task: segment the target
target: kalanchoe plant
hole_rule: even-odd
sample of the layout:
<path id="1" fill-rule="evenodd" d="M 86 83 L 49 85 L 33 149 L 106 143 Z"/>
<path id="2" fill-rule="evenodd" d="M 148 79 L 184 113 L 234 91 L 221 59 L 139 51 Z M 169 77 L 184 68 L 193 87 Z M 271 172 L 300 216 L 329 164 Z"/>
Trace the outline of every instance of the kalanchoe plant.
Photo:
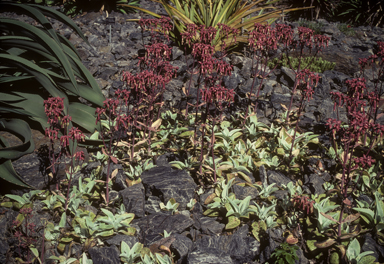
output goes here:
<path id="1" fill-rule="evenodd" d="M 276 183 L 268 184 L 265 180 L 262 184 L 262 185 L 255 184 L 254 186 L 259 189 L 261 198 L 266 199 L 271 199 L 271 195 L 276 191 L 279 189 L 277 187 L 273 187 L 277 184 Z"/>
<path id="2" fill-rule="evenodd" d="M 37 190 L 32 190 L 31 192 L 25 193 L 21 196 L 9 194 L 6 194 L 5 196 L 14 200 L 18 203 L 16 204 L 14 204 L 16 208 L 19 208 L 20 209 L 27 206 L 31 206 L 33 201 L 33 198 L 38 194 L 42 192 L 43 191 Z"/>
<path id="3" fill-rule="evenodd" d="M 131 264 L 135 263 L 135 260 L 139 258 L 141 255 L 141 250 L 143 249 L 143 245 L 141 243 L 137 242 L 134 244 L 132 248 L 130 248 L 123 240 L 121 243 L 121 252 L 120 256 L 123 262 L 126 263 Z"/>
<path id="4" fill-rule="evenodd" d="M 62 156 L 70 158 L 69 168 L 66 172 L 69 181 L 67 190 L 67 194 L 65 206 L 65 209 L 67 209 L 69 191 L 73 175 L 79 169 L 80 162 L 84 160 L 84 152 L 82 151 L 77 152 L 78 143 L 84 141 L 85 137 L 81 131 L 77 127 L 73 127 L 71 122 L 72 118 L 67 115 L 63 116 L 64 106 L 64 98 L 57 97 L 53 98 L 52 97 L 44 101 L 45 108 L 45 112 L 48 118 L 48 126 L 45 131 L 45 135 L 49 138 L 50 143 L 49 152 L 49 157 L 51 164 L 50 168 L 51 172 L 51 177 L 55 179 L 56 183 L 56 190 L 59 190 L 60 179 L 58 177 L 58 165 Z M 55 153 L 55 142 L 60 138 L 60 150 L 58 154 Z"/>
<path id="5" fill-rule="evenodd" d="M 20 213 L 23 217 L 22 216 L 23 220 L 16 219 L 13 223 L 13 227 L 15 231 L 13 235 L 17 240 L 17 252 L 21 261 L 24 259 L 28 262 L 32 263 L 36 258 L 32 256 L 30 248 L 33 245 L 37 242 L 37 234 L 35 228 L 36 228 L 35 223 L 31 222 L 32 216 L 32 208 L 28 208 L 24 207 L 24 208 L 20 209 Z M 22 222 L 24 222 L 25 228 L 22 228 Z"/>
<path id="6" fill-rule="evenodd" d="M 228 202 L 229 204 L 228 199 L 235 199 L 234 194 L 229 192 L 229 190 L 234 182 L 235 178 L 232 178 L 226 185 L 225 180 L 223 180 L 219 183 L 215 189 L 215 192 L 208 197 L 204 203 L 209 205 L 207 206 L 209 210 L 205 210 L 204 215 L 214 216 L 217 216 L 220 211 L 226 209 L 226 205 Z"/>
<path id="7" fill-rule="evenodd" d="M 346 256 L 348 260 L 352 263 L 362 264 L 363 263 L 374 263 L 376 259 L 373 255 L 369 255 L 374 253 L 373 251 L 369 251 L 361 252 L 361 248 L 359 243 L 357 239 L 355 237 L 349 244 L 346 252 Z"/>
<path id="8" fill-rule="evenodd" d="M 104 144 L 103 143 L 102 151 L 104 155 L 108 157 L 107 162 L 107 170 L 105 183 L 106 189 L 106 204 L 109 204 L 109 185 L 111 170 L 111 162 L 117 164 L 118 162 L 116 155 L 117 147 L 116 143 L 120 141 L 122 137 L 126 137 L 126 135 L 130 127 L 131 120 L 131 116 L 124 113 L 122 108 L 124 105 L 127 107 L 128 100 L 130 92 L 126 90 L 118 90 L 116 93 L 117 99 L 110 98 L 104 101 L 103 108 L 96 108 L 97 117 L 96 122 L 102 122 L 102 118 L 106 118 L 106 122 L 104 122 L 103 131 L 100 132 L 100 136 Z"/>
<path id="9" fill-rule="evenodd" d="M 171 198 L 167 203 L 165 206 L 164 203 L 160 203 L 160 209 L 168 211 L 170 211 L 172 215 L 173 214 L 177 213 L 178 211 L 177 209 L 179 205 L 174 198 Z"/>
<path id="10" fill-rule="evenodd" d="M 345 105 L 347 112 L 347 124 L 343 126 L 337 110 L 337 119 L 329 119 L 327 124 L 332 134 L 333 149 L 338 150 L 340 145 L 344 151 L 336 158 L 342 169 L 340 187 L 340 195 L 343 202 L 341 206 L 339 219 L 342 219 L 346 207 L 351 205 L 351 201 L 348 198 L 350 188 L 357 188 L 353 180 L 352 174 L 357 173 L 361 179 L 362 172 L 372 166 L 373 162 L 380 162 L 382 165 L 382 159 L 378 154 L 376 156 L 374 147 L 381 141 L 384 130 L 384 126 L 376 123 L 378 102 L 382 92 L 377 85 L 373 92 L 368 91 L 364 78 L 357 78 L 345 81 L 348 87 L 347 95 L 337 92 L 330 92 L 335 102 L 335 111 L 337 106 L 341 107 Z M 379 43 L 380 50 L 378 55 L 384 58 L 384 44 Z M 342 224 L 339 220 L 338 232 L 338 236 L 341 237 Z M 361 61 L 363 69 L 367 63 L 367 59 Z M 377 58 L 377 55 L 369 58 L 373 61 Z M 382 74 L 382 64 L 379 73 Z M 375 155 L 375 159 L 371 155 Z"/>
<path id="11" fill-rule="evenodd" d="M 130 235 L 134 234 L 135 230 L 129 227 L 129 223 L 133 220 L 135 214 L 131 213 L 126 213 L 125 210 L 119 214 L 115 215 L 111 212 L 103 208 L 101 208 L 102 212 L 106 215 L 104 216 L 97 216 L 96 221 L 100 222 L 99 229 L 104 231 L 98 233 L 101 236 L 108 236 L 113 235 L 114 232 L 121 232 L 125 234 Z"/>
<path id="12" fill-rule="evenodd" d="M 151 155 L 151 132 L 155 130 L 159 125 L 155 120 L 159 120 L 162 106 L 163 106 L 163 96 L 166 86 L 176 74 L 178 68 L 173 66 L 169 63 L 172 48 L 163 42 L 170 40 L 163 34 L 168 32 L 172 26 L 169 18 L 164 17 L 160 19 L 142 19 L 138 22 L 143 30 L 147 28 L 151 30 L 151 45 L 144 45 L 146 51 L 144 56 L 139 58 L 139 65 L 141 72 L 134 74 L 130 72 L 124 72 L 123 79 L 127 84 L 130 90 L 129 98 L 125 98 L 125 103 L 127 110 L 125 114 L 132 117 L 131 140 L 131 150 L 130 157 L 132 162 L 134 154 L 136 132 L 144 128 L 144 135 L 148 148 L 148 154 Z"/>
<path id="13" fill-rule="evenodd" d="M 250 208 L 250 204 L 251 196 L 247 196 L 244 200 L 230 199 L 228 199 L 229 204 L 225 205 L 228 211 L 226 215 L 226 217 L 230 217 L 228 219 L 228 224 L 226 225 L 226 229 L 232 229 L 236 227 L 240 224 L 240 219 L 243 218 L 249 219 L 250 213 L 254 212 L 255 211 Z"/>

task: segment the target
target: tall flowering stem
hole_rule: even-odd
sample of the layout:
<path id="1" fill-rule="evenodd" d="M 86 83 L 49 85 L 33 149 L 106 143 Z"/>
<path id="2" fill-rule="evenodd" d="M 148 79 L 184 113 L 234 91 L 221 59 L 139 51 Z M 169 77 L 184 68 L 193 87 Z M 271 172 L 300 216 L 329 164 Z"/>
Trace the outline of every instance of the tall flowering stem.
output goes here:
<path id="1" fill-rule="evenodd" d="M 304 109 L 305 105 L 305 101 L 307 101 L 311 100 L 314 93 L 313 86 L 317 86 L 319 79 L 319 75 L 317 75 L 311 72 L 307 69 L 299 72 L 296 77 L 297 80 L 295 90 L 300 88 L 301 92 L 301 97 L 300 104 L 298 112 L 298 119 L 296 123 L 294 134 L 292 140 L 291 148 L 290 151 L 289 158 L 291 161 L 293 148 L 295 141 L 298 128 L 299 120 L 301 114 Z"/>
<path id="2" fill-rule="evenodd" d="M 115 93 L 115 99 L 110 98 L 104 101 L 103 108 L 97 108 L 96 111 L 97 116 L 96 123 L 101 122 L 102 118 L 108 121 L 107 122 L 109 129 L 106 129 L 100 133 L 102 141 L 104 146 L 102 149 L 103 154 L 108 155 L 107 165 L 106 182 L 106 204 L 109 204 L 109 186 L 111 170 L 111 162 L 117 164 L 116 152 L 117 144 L 122 138 L 126 136 L 129 130 L 131 122 L 131 116 L 127 114 L 124 110 L 128 108 L 128 99 L 130 95 L 130 92 L 126 90 L 117 90 Z"/>
<path id="3" fill-rule="evenodd" d="M 70 201 L 69 193 L 74 173 L 76 173 L 80 167 L 81 164 L 84 160 L 84 151 L 77 151 L 78 142 L 81 142 L 85 140 L 85 135 L 76 127 L 70 127 L 68 135 L 63 135 L 60 139 L 61 145 L 67 149 L 71 149 L 73 151 L 66 151 L 67 155 L 70 159 L 70 165 L 68 170 L 65 171 L 69 179 L 67 189 L 65 207 L 67 211 L 69 199 Z"/>
<path id="4" fill-rule="evenodd" d="M 298 78 L 300 71 L 308 69 L 301 67 L 301 62 L 304 55 L 311 56 L 313 57 L 307 67 L 312 63 L 318 54 L 324 47 L 328 45 L 330 38 L 327 36 L 319 35 L 315 35 L 313 30 L 308 28 L 302 27 L 298 27 L 298 37 L 295 38 L 291 37 L 292 35 L 289 30 L 284 26 L 283 32 L 287 32 L 288 39 L 284 38 L 284 45 L 282 49 L 284 50 L 288 59 L 288 63 L 291 69 L 295 72 L 296 76 L 295 82 L 290 102 L 287 113 L 287 118 L 286 122 L 289 123 L 290 116 L 290 112 L 292 108 L 294 95 L 295 95 L 297 87 L 299 87 L 298 82 L 299 84 L 302 80 Z M 295 50 L 299 50 L 299 62 L 298 66 L 296 70 L 292 67 L 291 61 L 289 57 L 289 53 Z"/>
<path id="5" fill-rule="evenodd" d="M 252 62 L 252 76 L 253 80 L 250 92 L 250 96 L 253 96 L 253 92 L 257 78 L 261 79 L 256 95 L 256 103 L 254 107 L 255 113 L 257 109 L 257 100 L 264 80 L 276 69 L 277 65 L 271 70 L 267 66 L 270 56 L 278 50 L 282 51 L 280 55 L 280 61 L 285 53 L 288 60 L 288 65 L 295 73 L 297 77 L 302 70 L 301 65 L 300 66 L 303 57 L 305 54 L 312 55 L 314 60 L 316 55 L 320 52 L 322 48 L 328 45 L 329 37 L 320 35 L 314 35 L 313 30 L 307 28 L 301 27 L 298 28 L 298 34 L 296 37 L 293 30 L 290 26 L 283 24 L 276 24 L 274 28 L 270 25 L 255 23 L 254 28 L 249 34 L 249 50 L 251 54 Z M 294 69 L 289 58 L 289 53 L 294 51 L 299 51 L 299 64 L 297 69 Z M 302 80 L 296 78 L 294 86 L 292 91 L 292 95 L 287 115 L 287 122 L 289 122 L 289 114 L 291 110 L 293 102 L 293 98 L 296 92 L 298 85 Z M 248 116 L 248 107 L 246 113 Z"/>
<path id="6" fill-rule="evenodd" d="M 209 148 L 208 153 L 211 152 L 213 164 L 214 182 L 216 183 L 217 179 L 216 174 L 216 168 L 214 156 L 214 142 L 215 144 L 214 128 L 217 121 L 221 119 L 223 108 L 223 104 L 227 104 L 234 101 L 234 91 L 226 88 L 220 85 L 214 85 L 201 90 L 202 97 L 202 101 L 205 102 L 206 109 L 205 116 L 207 118 L 211 117 L 212 121 L 211 141 Z M 202 175 L 203 152 L 205 131 L 205 121 L 204 119 L 203 124 L 202 141 L 201 145 L 200 162 L 200 166 L 199 171 Z M 214 108 L 213 112 L 209 111 L 211 106 L 215 107 Z"/>
<path id="7" fill-rule="evenodd" d="M 64 98 L 56 97 L 51 97 L 44 101 L 44 106 L 45 106 L 44 110 L 46 115 L 47 115 L 48 121 L 49 126 L 45 130 L 45 136 L 48 137 L 50 142 L 49 153 L 48 153 L 51 164 L 49 168 L 51 172 L 51 176 L 55 179 L 56 185 L 56 190 L 59 190 L 59 184 L 60 180 L 58 177 L 58 165 L 62 152 L 61 150 L 57 156 L 55 150 L 55 143 L 59 137 L 59 133 L 62 133 L 61 130 L 65 130 L 66 132 L 68 126 L 71 119 L 68 115 L 63 118 L 64 104 Z"/>
<path id="8" fill-rule="evenodd" d="M 172 52 L 172 48 L 163 42 L 169 39 L 167 33 L 172 27 L 169 18 L 162 17 L 161 19 L 141 19 L 139 23 L 142 29 L 149 29 L 151 33 L 151 38 L 150 45 L 143 44 L 145 48 L 145 55 L 139 58 L 139 64 L 140 72 L 136 74 L 125 72 L 123 77 L 130 89 L 130 103 L 133 107 L 133 124 L 131 158 L 133 157 L 135 140 L 134 136 L 136 127 L 139 127 L 139 123 L 144 124 L 145 132 L 148 132 L 147 140 L 148 142 L 148 152 L 151 153 L 151 127 L 155 114 L 155 106 L 158 106 L 156 118 L 159 118 L 163 101 L 163 94 L 167 85 L 177 73 L 178 68 L 171 65 L 170 61 Z"/>
<path id="9" fill-rule="evenodd" d="M 184 46 L 185 59 L 188 66 L 190 65 L 187 60 L 187 53 L 190 49 L 193 61 L 191 66 L 188 71 L 190 75 L 186 91 L 185 90 L 187 101 L 185 114 L 186 118 L 188 116 L 189 106 L 188 100 L 190 95 L 190 90 L 192 86 L 193 79 L 193 75 L 198 74 L 197 83 L 197 87 L 204 83 L 206 76 L 211 75 L 216 64 L 222 64 L 218 67 L 226 67 L 226 65 L 222 59 L 227 55 L 226 42 L 222 43 L 220 55 L 218 54 L 218 58 L 214 58 L 215 48 L 211 45 L 217 35 L 229 36 L 229 33 L 233 35 L 232 39 L 228 40 L 231 45 L 232 41 L 236 42 L 236 37 L 239 33 L 239 29 L 235 29 L 223 24 L 218 24 L 218 29 L 211 27 L 207 27 L 203 25 L 199 26 L 195 24 L 187 24 L 186 29 L 182 34 L 182 43 Z M 197 91 L 197 100 L 195 107 L 199 106 L 199 88 Z M 230 70 L 231 72 L 232 68 L 227 67 L 226 71 Z M 220 79 L 223 76 L 219 76 Z"/>
<path id="10" fill-rule="evenodd" d="M 271 52 L 277 50 L 279 42 L 282 41 L 283 37 L 287 38 L 287 41 L 291 41 L 292 29 L 288 26 L 282 25 L 278 25 L 274 28 L 267 24 L 255 23 L 254 28 L 249 34 L 249 49 L 251 53 L 252 63 L 252 67 L 251 67 L 253 79 L 249 96 L 252 96 L 256 81 L 256 77 L 261 79 L 256 96 L 256 100 L 258 98 L 264 80 L 270 73 L 274 71 L 277 66 L 277 64 L 274 69 L 268 69 L 267 66 L 268 60 L 269 62 Z M 257 100 L 254 108 L 254 112 L 256 112 L 257 106 Z M 287 29 L 291 30 L 290 32 L 286 32 L 281 29 Z M 248 106 L 246 109 L 246 116 L 248 116 Z"/>
<path id="11" fill-rule="evenodd" d="M 60 158 L 64 156 L 70 158 L 69 168 L 65 171 L 69 181 L 67 189 L 65 206 L 65 210 L 67 209 L 69 200 L 69 191 L 71 184 L 73 174 L 77 172 L 80 164 L 84 159 L 84 155 L 83 151 L 77 151 L 78 142 L 84 141 L 85 137 L 81 131 L 77 127 L 73 127 L 71 122 L 72 118 L 69 116 L 63 114 L 64 110 L 64 98 L 56 97 L 51 97 L 44 101 L 45 108 L 45 112 L 48 118 L 48 126 L 45 131 L 45 135 L 49 138 L 50 142 L 49 156 L 51 163 L 51 170 L 52 176 L 56 178 L 56 190 L 59 190 L 60 179 L 58 177 L 58 167 Z M 60 150 L 58 154 L 55 154 L 54 143 L 59 140 L 60 146 Z"/>

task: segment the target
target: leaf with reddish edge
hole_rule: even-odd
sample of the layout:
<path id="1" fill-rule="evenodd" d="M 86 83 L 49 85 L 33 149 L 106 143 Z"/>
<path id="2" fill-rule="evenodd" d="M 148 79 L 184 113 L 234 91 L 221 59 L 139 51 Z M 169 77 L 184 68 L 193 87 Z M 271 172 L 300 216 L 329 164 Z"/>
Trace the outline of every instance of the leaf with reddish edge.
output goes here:
<path id="1" fill-rule="evenodd" d="M 151 131 L 156 132 L 156 129 L 153 127 L 146 126 L 146 125 L 141 122 L 137 121 L 136 120 L 137 123 L 145 128 L 146 128 Z"/>
<path id="2" fill-rule="evenodd" d="M 349 206 L 351 206 L 352 205 L 350 200 L 347 198 L 343 200 L 343 203 Z"/>
<path id="3" fill-rule="evenodd" d="M 118 169 L 115 169 L 112 173 L 110 179 L 112 179 L 117 175 L 118 171 Z"/>
<path id="4" fill-rule="evenodd" d="M 322 215 L 326 218 L 334 222 L 339 223 L 339 221 L 338 221 L 329 215 L 325 214 L 326 213 L 321 212 L 321 216 Z"/>
<path id="5" fill-rule="evenodd" d="M 298 238 L 294 237 L 291 233 L 286 239 L 286 242 L 291 245 L 299 243 L 298 242 Z"/>
<path id="6" fill-rule="evenodd" d="M 357 236 L 357 234 L 355 234 L 349 233 L 351 234 L 347 234 L 340 236 L 340 240 L 346 240 Z"/>
<path id="7" fill-rule="evenodd" d="M 234 216 L 230 216 L 228 219 L 228 223 L 225 228 L 225 229 L 230 230 L 228 229 L 233 229 L 239 226 L 241 223 L 240 219 Z"/>
<path id="8" fill-rule="evenodd" d="M 327 248 L 331 246 L 336 243 L 336 240 L 334 239 L 329 238 L 328 240 L 321 242 L 315 242 L 314 245 L 318 248 Z"/>
<path id="9" fill-rule="evenodd" d="M 347 216 L 344 220 L 341 221 L 341 223 L 350 222 L 352 222 L 356 220 L 360 217 L 360 214 L 358 213 L 356 214 Z"/>
<path id="10" fill-rule="evenodd" d="M 337 246 L 339 249 L 341 253 L 341 259 L 344 259 L 346 254 L 346 249 L 344 245 L 337 245 Z"/>
<path id="11" fill-rule="evenodd" d="M 117 158 L 116 158 L 113 156 L 109 156 L 113 163 L 114 162 L 116 164 L 118 164 L 118 162 Z"/>
<path id="12" fill-rule="evenodd" d="M 212 193 L 212 194 L 208 196 L 204 202 L 205 206 L 206 205 L 212 202 L 215 197 L 216 197 L 218 196 L 214 193 Z"/>
<path id="13" fill-rule="evenodd" d="M 116 159 L 114 156 L 110 155 L 107 154 L 104 147 L 103 149 L 102 147 L 102 150 L 103 154 L 109 157 L 112 161 L 113 162 L 116 164 L 118 163 L 117 157 Z"/>

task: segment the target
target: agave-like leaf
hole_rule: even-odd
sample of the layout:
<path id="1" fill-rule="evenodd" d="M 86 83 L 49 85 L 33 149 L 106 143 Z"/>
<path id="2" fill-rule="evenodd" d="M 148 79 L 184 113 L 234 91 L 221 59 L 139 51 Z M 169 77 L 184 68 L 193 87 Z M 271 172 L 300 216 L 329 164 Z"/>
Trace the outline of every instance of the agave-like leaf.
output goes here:
<path id="1" fill-rule="evenodd" d="M 90 45 L 86 38 L 82 32 L 73 21 L 73 20 L 69 18 L 62 13 L 55 10 L 51 8 L 39 5 L 31 4 L 29 5 L 40 10 L 43 15 L 48 16 L 57 20 L 68 26 L 72 29 L 89 45 Z"/>
<path id="2" fill-rule="evenodd" d="M 39 67 L 34 63 L 21 57 L 5 54 L 0 54 L 0 60 L 6 63 L 20 68 L 31 75 L 33 75 L 38 82 L 54 97 L 65 97 L 65 94 L 57 88 L 57 84 L 53 80 L 49 74 L 48 75 L 49 71 Z M 64 105 L 68 106 L 68 101 L 66 101 Z"/>
<path id="3" fill-rule="evenodd" d="M 38 122 L 43 130 L 48 126 L 47 119 L 44 109 L 44 100 L 47 99 L 46 92 L 53 97 L 59 97 L 64 98 L 64 114 L 73 114 L 72 122 L 91 133 L 100 126 L 96 126 L 95 108 L 91 106 L 81 105 L 77 98 L 82 97 L 94 105 L 102 106 L 105 99 L 97 83 L 91 74 L 81 62 L 81 58 L 73 45 L 65 38 L 54 31 L 46 16 L 59 20 L 69 26 L 87 42 L 87 40 L 73 21 L 61 13 L 46 7 L 35 5 L 18 4 L 9 2 L 0 2 L 0 12 L 11 11 L 16 11 L 32 17 L 41 25 L 41 29 L 20 21 L 6 18 L 0 18 L 0 47 L 3 51 L 0 55 L 2 74 L 0 78 L 0 83 L 3 89 L 0 90 L 0 114 L 7 117 L 24 116 L 33 122 Z M 22 185 L 22 182 L 14 180 L 17 176 L 7 155 L 2 164 L 0 175 L 11 175 L 11 182 Z M 88 139 L 86 144 L 100 145 L 99 141 Z"/>
<path id="4" fill-rule="evenodd" d="M 31 38 L 45 47 L 57 58 L 64 70 L 65 74 L 71 81 L 76 90 L 78 89 L 76 81 L 71 67 L 66 56 L 65 55 L 59 43 L 46 34 L 40 29 L 26 23 L 19 21 L 11 19 L 5 18 L 0 18 L 0 29 L 6 30 L 10 30 L 17 33 Z"/>
<path id="5" fill-rule="evenodd" d="M 37 21 L 46 29 L 49 34 L 56 42 L 60 43 L 56 33 L 52 26 L 45 16 L 35 8 L 32 7 L 32 5 L 27 5 L 15 3 L 7 2 L 1 2 L 0 4 L 0 8 L 1 12 L 5 12 L 9 11 L 13 12 L 16 11 L 20 13 L 25 14 L 33 18 Z"/>
<path id="6" fill-rule="evenodd" d="M 7 120 L 2 118 L 0 121 L 0 131 L 6 131 L 11 133 L 19 137 L 23 142 L 21 145 L 10 147 L 6 139 L 0 136 L 0 177 L 5 180 L 14 184 L 24 187 L 31 188 L 31 186 L 24 182 L 22 178 L 17 174 L 12 165 L 11 160 L 33 152 L 35 147 L 34 142 L 32 138 L 31 133 L 29 126 L 25 121 L 17 119 Z"/>

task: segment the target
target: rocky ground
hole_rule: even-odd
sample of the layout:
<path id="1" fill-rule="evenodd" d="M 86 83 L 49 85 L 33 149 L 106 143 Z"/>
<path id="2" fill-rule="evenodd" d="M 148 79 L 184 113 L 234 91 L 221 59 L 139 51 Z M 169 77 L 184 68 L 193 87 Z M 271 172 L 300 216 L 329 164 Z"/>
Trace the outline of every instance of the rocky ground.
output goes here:
<path id="1" fill-rule="evenodd" d="M 283 230 L 279 228 L 268 230 L 262 244 L 249 234 L 249 226 L 244 225 L 233 233 L 224 232 L 224 225 L 220 220 L 202 215 L 205 199 L 213 190 L 208 190 L 198 198 L 195 194 L 197 185 L 192 177 L 186 172 L 172 169 L 169 163 L 169 157 L 166 155 L 159 158 L 155 168 L 142 173 L 142 183 L 129 187 L 125 183 L 121 166 L 115 165 L 119 169 L 113 195 L 122 197 L 126 210 L 135 214 L 136 217 L 132 224 L 138 231 L 136 236 L 117 235 L 105 241 L 103 247 L 93 247 L 88 250 L 94 264 L 103 263 L 120 263 L 118 248 L 123 240 L 131 246 L 138 241 L 149 247 L 159 245 L 164 231 L 172 232 L 174 239 L 170 248 L 177 257 L 177 263 L 236 263 L 240 264 L 251 263 L 257 258 L 261 264 L 269 259 L 273 251 L 281 242 Z M 137 23 L 126 20 L 140 18 L 140 14 L 124 15 L 112 12 L 109 16 L 116 18 L 116 23 L 111 28 L 111 42 L 109 42 L 109 27 L 105 23 L 105 14 L 89 13 L 78 17 L 74 20 L 88 39 L 90 47 L 69 29 L 57 22 L 53 23 L 55 29 L 70 40 L 78 50 L 85 65 L 96 79 L 106 97 L 112 95 L 115 89 L 125 86 L 121 79 L 123 71 L 136 71 L 138 52 L 143 49 L 141 32 Z M 325 120 L 333 117 L 333 104 L 329 92 L 333 90 L 346 91 L 344 81 L 357 75 L 359 68 L 359 59 L 369 57 L 377 47 L 377 41 L 384 41 L 384 30 L 380 28 L 358 27 L 354 36 L 347 36 L 338 29 L 337 24 L 322 20 L 323 25 L 321 33 L 331 37 L 329 45 L 319 56 L 336 64 L 335 70 L 323 72 L 313 98 L 307 106 L 299 124 L 302 129 L 320 134 L 325 134 Z M 289 105 L 294 78 L 293 72 L 285 67 L 274 71 L 264 83 L 261 92 L 262 106 L 257 113 L 260 121 L 270 123 L 283 112 L 282 105 Z M 234 67 L 233 75 L 226 79 L 226 86 L 236 91 L 240 106 L 246 92 L 250 92 L 252 80 L 250 76 L 251 60 L 241 55 L 230 55 L 230 60 Z M 168 86 L 164 98 L 168 106 L 177 106 L 185 99 L 181 89 L 187 81 L 186 66 L 183 53 L 179 48 L 173 47 L 172 64 L 179 67 L 178 75 Z M 28 183 L 40 189 L 46 188 L 46 176 L 41 174 L 38 151 L 14 162 L 15 169 L 25 178 Z M 325 193 L 322 184 L 332 176 L 325 173 L 307 173 L 304 184 L 308 193 Z M 255 181 L 267 181 L 268 183 L 287 184 L 291 179 L 279 172 L 261 170 Z M 367 234 L 364 238 L 363 251 L 373 250 L 378 260 L 384 261 L 384 250 Z M 172 215 L 159 209 L 159 203 L 168 201 L 171 197 L 178 201 L 180 214 Z M 15 211 L 5 210 L 0 221 L 1 237 L 7 236 L 4 233 L 17 215 Z M 234 186 L 232 190 L 240 200 L 249 195 L 253 198 L 258 196 L 257 190 L 249 187 Z M 7 240 L 0 240 L 0 262 L 4 263 L 10 244 Z M 157 13 L 166 14 L 159 5 L 143 0 L 141 6 Z M 192 211 L 185 210 L 190 198 L 197 198 L 198 202 Z M 44 136 L 35 131 L 36 148 L 44 144 Z M 298 252 L 299 260 L 295 263 L 310 263 L 300 248 Z M 34 207 L 36 224 L 42 216 L 38 204 Z M 80 256 L 83 248 L 74 246 L 71 251 L 76 256 Z M 3 193 L 16 193 L 20 194 L 20 190 L 7 190 Z M 298 27 L 298 22 L 285 22 L 294 27 Z M 285 193 L 278 193 L 275 197 L 282 197 Z M 341 112 L 341 119 L 345 118 L 345 112 Z M 373 83 L 369 80 L 368 87 L 372 87 Z M 89 163 L 89 168 L 98 164 Z M 326 143 L 327 139 L 324 135 L 322 141 Z"/>

